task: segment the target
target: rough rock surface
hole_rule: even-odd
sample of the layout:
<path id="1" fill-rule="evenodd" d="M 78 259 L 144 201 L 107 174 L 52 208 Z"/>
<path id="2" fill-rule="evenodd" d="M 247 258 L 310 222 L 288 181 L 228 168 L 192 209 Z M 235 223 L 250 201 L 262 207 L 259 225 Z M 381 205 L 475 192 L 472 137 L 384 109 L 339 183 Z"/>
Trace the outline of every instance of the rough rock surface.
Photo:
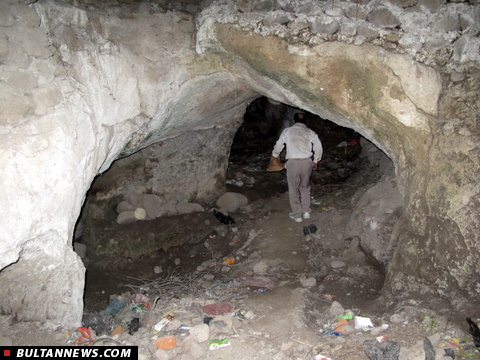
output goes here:
<path id="1" fill-rule="evenodd" d="M 0 33 L 0 137 L 2 173 L 0 269 L 12 265 L 0 274 L 1 307 L 21 319 L 39 320 L 54 324 L 79 323 L 82 309 L 83 266 L 71 248 L 73 231 L 88 189 L 95 177 L 107 171 L 115 160 L 154 147 L 159 166 L 144 159 L 138 165 L 146 171 L 146 186 L 160 194 L 172 186 L 192 198 L 215 199 L 222 191 L 230 143 L 249 101 L 261 95 L 296 106 L 357 131 L 382 149 L 394 161 L 398 190 L 404 202 L 397 245 L 388 268 L 386 290 L 393 295 L 404 294 L 420 285 L 428 293 L 455 297 L 459 305 L 466 299 L 477 299 L 480 293 L 478 234 L 479 155 L 478 124 L 480 75 L 479 30 L 480 9 L 477 2 L 405 1 L 358 3 L 343 1 L 331 4 L 299 1 L 206 1 L 200 8 L 197 2 L 178 2 L 163 6 L 135 1 L 89 2 L 50 1 L 30 3 L 11 0 L 1 2 Z M 29 300 L 18 306 L 19 299 L 27 299 L 38 284 L 42 278 L 42 303 L 58 310 L 53 314 Z M 38 269 L 37 279 L 28 278 L 27 272 L 39 258 L 45 266 Z M 25 279 L 21 286 L 10 281 L 13 275 Z"/>

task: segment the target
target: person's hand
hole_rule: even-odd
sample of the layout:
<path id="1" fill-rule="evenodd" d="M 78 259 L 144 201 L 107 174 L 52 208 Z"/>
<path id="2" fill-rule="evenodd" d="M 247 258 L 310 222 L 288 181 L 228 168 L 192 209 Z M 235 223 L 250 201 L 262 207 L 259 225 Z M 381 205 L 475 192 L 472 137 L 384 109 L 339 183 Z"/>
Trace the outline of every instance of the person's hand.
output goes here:
<path id="1" fill-rule="evenodd" d="M 313 162 L 312 167 L 313 171 L 316 171 L 318 168 L 318 163 L 317 162 Z"/>

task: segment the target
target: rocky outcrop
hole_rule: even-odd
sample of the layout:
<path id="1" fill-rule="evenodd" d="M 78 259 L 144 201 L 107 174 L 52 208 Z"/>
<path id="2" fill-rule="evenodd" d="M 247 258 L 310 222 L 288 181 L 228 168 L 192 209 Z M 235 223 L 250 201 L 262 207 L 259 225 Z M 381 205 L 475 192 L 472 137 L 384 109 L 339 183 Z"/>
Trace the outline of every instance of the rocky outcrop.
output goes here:
<path id="1" fill-rule="evenodd" d="M 259 95 L 299 107 L 357 131 L 382 149 L 395 163 L 398 189 L 404 201 L 398 244 L 388 268 L 387 290 L 393 293 L 406 292 L 412 279 L 423 281 L 434 291 L 470 297 L 479 296 L 478 204 L 479 152 L 478 148 L 479 38 L 480 11 L 475 1 L 447 3 L 443 1 L 336 2 L 332 3 L 287 0 L 252 2 L 163 2 L 165 6 L 143 2 L 59 1 L 32 2 L 10 0 L 0 3 L 0 116 L 1 207 L 0 278 L 2 312 L 15 314 L 17 318 L 66 325 L 79 324 L 82 310 L 83 266 L 71 247 L 73 229 L 92 179 L 108 170 L 115 160 L 135 153 L 139 158 L 152 153 L 143 178 L 160 195 L 169 185 L 193 198 L 212 199 L 222 191 L 230 144 L 249 101 Z M 34 264 L 44 264 L 35 271 L 41 282 L 28 281 L 27 270 Z M 31 298 L 31 290 L 41 293 L 42 311 Z"/>

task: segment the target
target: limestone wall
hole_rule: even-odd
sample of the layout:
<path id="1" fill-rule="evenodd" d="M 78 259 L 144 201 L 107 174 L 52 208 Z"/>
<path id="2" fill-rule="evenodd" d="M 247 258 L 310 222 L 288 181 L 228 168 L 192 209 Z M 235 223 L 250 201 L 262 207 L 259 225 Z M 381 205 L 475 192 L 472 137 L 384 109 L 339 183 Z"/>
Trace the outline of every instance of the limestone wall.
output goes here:
<path id="1" fill-rule="evenodd" d="M 478 217 L 479 169 L 478 131 L 480 42 L 478 37 L 480 10 L 477 2 L 413 1 L 304 2 L 284 0 L 280 1 L 239 1 L 235 4 L 212 6 L 199 21 L 202 25 L 198 33 L 197 52 L 225 51 L 235 72 L 241 73 L 249 85 L 273 98 L 308 110 L 340 124 L 354 129 L 379 146 L 395 163 L 398 185 L 404 197 L 405 209 L 401 220 L 402 228 L 395 230 L 400 239 L 388 271 L 387 292 L 407 296 L 410 291 L 443 295 L 459 299 L 478 297 L 480 289 L 479 274 L 478 226 L 474 218 Z M 217 18 L 217 25 L 211 22 L 211 17 Z"/>
<path id="2" fill-rule="evenodd" d="M 86 194 L 95 176 L 107 170 L 115 159 L 130 154 L 158 141 L 181 139 L 181 135 L 192 130 L 207 131 L 216 127 L 219 134 L 229 134 L 239 126 L 238 118 L 252 92 L 237 90 L 236 79 L 208 57 L 198 58 L 193 47 L 194 22 L 191 15 L 156 7 L 115 9 L 105 12 L 98 9 L 74 7 L 63 1 L 39 1 L 29 5 L 25 2 L 12 0 L 0 3 L 0 163 L 2 167 L 0 207 L 0 275 L 0 302 L 3 312 L 24 320 L 40 320 L 53 325 L 79 325 L 83 306 L 84 268 L 72 249 L 72 233 Z M 175 175 L 169 165 L 165 169 L 174 181 L 176 176 L 186 184 L 195 183 L 195 192 L 206 196 L 219 191 L 218 180 L 208 181 L 202 173 L 202 182 L 197 182 L 199 173 L 182 171 Z M 227 137 L 218 145 L 226 163 L 230 144 Z M 184 141 L 177 144 L 194 154 L 201 141 L 194 144 Z M 183 162 L 180 157 L 169 164 L 177 166 Z M 197 168 L 204 166 L 201 158 Z M 32 277 L 29 268 L 37 274 Z"/>

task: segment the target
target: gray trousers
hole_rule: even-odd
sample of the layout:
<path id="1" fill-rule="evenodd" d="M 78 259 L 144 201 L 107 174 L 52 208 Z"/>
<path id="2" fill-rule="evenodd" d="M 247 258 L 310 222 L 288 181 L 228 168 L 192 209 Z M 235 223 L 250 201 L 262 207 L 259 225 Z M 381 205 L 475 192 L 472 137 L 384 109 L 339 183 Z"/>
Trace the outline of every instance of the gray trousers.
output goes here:
<path id="1" fill-rule="evenodd" d="M 289 214 L 296 218 L 301 217 L 303 213 L 311 213 L 310 202 L 310 179 L 312 172 L 312 161 L 309 157 L 305 159 L 288 159 L 285 166 L 287 173 L 287 177 L 289 196 L 289 200 L 292 212 Z"/>

